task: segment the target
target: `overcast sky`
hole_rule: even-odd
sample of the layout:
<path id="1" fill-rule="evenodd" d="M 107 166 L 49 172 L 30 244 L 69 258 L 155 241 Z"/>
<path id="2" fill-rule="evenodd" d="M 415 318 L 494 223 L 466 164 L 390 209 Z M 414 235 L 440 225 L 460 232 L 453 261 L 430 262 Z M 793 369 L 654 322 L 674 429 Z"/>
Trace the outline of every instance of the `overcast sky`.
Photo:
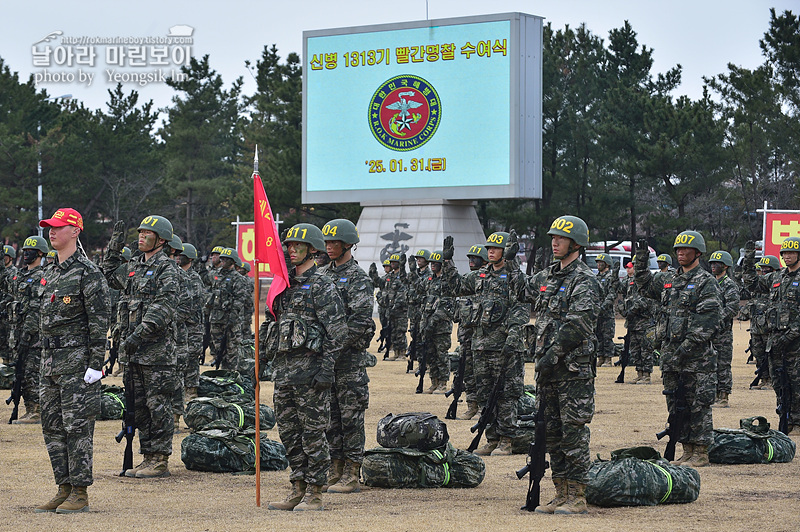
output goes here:
<path id="1" fill-rule="evenodd" d="M 246 59 L 256 63 L 265 45 L 276 44 L 283 58 L 290 52 L 302 53 L 302 31 L 426 19 L 426 1 L 385 2 L 348 0 L 192 1 L 140 0 L 133 2 L 39 0 L 32 2 L 4 2 L 0 24 L 0 56 L 12 71 L 18 71 L 23 79 L 35 73 L 47 80 L 39 84 L 51 96 L 71 94 L 90 108 L 105 108 L 108 90 L 116 85 L 107 71 L 151 73 L 170 72 L 169 66 L 155 66 L 152 57 L 144 58 L 142 67 L 122 69 L 108 63 L 106 46 L 95 46 L 95 60 L 80 57 L 79 44 L 63 44 L 60 38 L 166 37 L 173 26 L 184 25 L 192 27 L 191 53 L 196 57 L 209 54 L 212 67 L 222 75 L 226 86 L 241 75 L 245 81 L 245 93 L 253 93 L 256 86 L 244 63 Z M 553 0 L 546 2 L 515 0 L 428 0 L 427 17 L 432 19 L 517 11 L 543 17 L 557 29 L 585 23 L 591 32 L 606 39 L 609 31 L 629 20 L 641 43 L 654 49 L 654 72 L 662 72 L 679 63 L 683 66 L 683 82 L 677 92 L 697 99 L 702 93 L 702 76 L 712 76 L 726 71 L 729 62 L 752 69 L 763 62 L 758 42 L 768 27 L 770 6 L 781 12 L 788 9 L 798 10 L 798 1 L 726 0 L 623 1 L 619 0 Z M 135 89 L 159 107 L 168 106 L 174 92 L 157 79 L 144 86 L 124 84 L 125 92 Z M 48 42 L 54 54 L 35 67 L 32 48 L 36 42 L 37 50 L 44 50 Z M 177 45 L 165 45 L 164 52 L 180 61 L 183 50 L 176 50 Z M 39 42 L 50 34 L 61 31 L 52 40 Z"/>

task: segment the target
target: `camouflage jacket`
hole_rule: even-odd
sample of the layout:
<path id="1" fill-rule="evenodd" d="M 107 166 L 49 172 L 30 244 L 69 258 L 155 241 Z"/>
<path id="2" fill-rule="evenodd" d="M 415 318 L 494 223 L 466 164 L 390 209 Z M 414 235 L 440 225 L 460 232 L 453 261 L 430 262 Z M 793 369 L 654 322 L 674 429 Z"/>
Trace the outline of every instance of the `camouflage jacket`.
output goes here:
<path id="1" fill-rule="evenodd" d="M 242 329 L 246 331 L 250 329 L 255 310 L 254 293 L 255 293 L 254 280 L 248 276 L 242 275 L 247 295 L 242 303 L 241 320 Z"/>
<path id="2" fill-rule="evenodd" d="M 727 275 L 718 280 L 719 288 L 720 286 L 721 306 L 721 316 L 719 326 L 720 330 L 731 330 L 733 322 L 739 311 L 740 292 L 737 283 Z"/>
<path id="3" fill-rule="evenodd" d="M 41 362 L 41 375 L 48 376 L 84 373 L 87 368 L 101 370 L 104 359 L 110 309 L 110 301 L 107 284 L 100 269 L 80 252 L 76 252 L 62 263 L 54 262 L 45 269 L 40 282 L 43 288 L 40 327 L 42 349 Z"/>
<path id="4" fill-rule="evenodd" d="M 190 327 L 203 326 L 203 307 L 205 302 L 207 290 L 200 276 L 194 269 L 190 268 L 189 270 L 185 271 L 188 282 L 186 287 L 191 303 L 191 312 L 187 322 Z"/>
<path id="5" fill-rule="evenodd" d="M 438 276 L 430 271 L 420 287 L 424 290 L 424 297 L 421 304 L 422 315 L 419 322 L 424 325 L 424 333 L 429 334 L 451 334 L 455 308 L 455 296 L 458 290 L 458 272 L 451 263 L 443 264 L 442 273 Z"/>
<path id="6" fill-rule="evenodd" d="M 506 347 L 515 352 L 525 351 L 523 327 L 530 321 L 530 306 L 526 292 L 527 283 L 524 274 L 516 267 L 507 263 L 497 271 L 491 263 L 460 278 L 458 295 L 470 297 L 472 305 L 470 315 L 460 314 L 460 325 L 473 326 L 472 350 L 501 351 Z"/>
<path id="7" fill-rule="evenodd" d="M 535 342 L 535 355 L 537 362 L 551 347 L 558 360 L 551 374 L 547 377 L 546 382 L 569 380 L 586 380 L 594 377 L 593 360 L 595 356 L 596 339 L 595 332 L 601 299 L 601 287 L 591 269 L 582 260 L 576 259 L 562 269 L 559 261 L 548 267 L 544 284 L 528 288 L 530 292 L 538 291 Z"/>
<path id="8" fill-rule="evenodd" d="M 211 291 L 206 302 L 206 307 L 209 312 L 209 321 L 213 324 L 221 324 L 235 328 L 240 324 L 243 306 L 249 296 L 245 279 L 234 269 L 225 270 L 220 269 L 213 272 Z"/>
<path id="9" fill-rule="evenodd" d="M 749 313 L 751 335 L 764 335 L 768 334 L 767 321 L 766 319 L 767 311 L 770 305 L 769 293 L 754 293 L 751 298 L 746 308 L 747 313 Z M 741 315 L 739 319 L 743 319 Z"/>
<path id="10" fill-rule="evenodd" d="M 108 253 L 103 263 L 103 271 L 110 286 L 122 290 L 123 296 L 119 315 L 122 341 L 134 333 L 143 341 L 132 357 L 120 350 L 120 362 L 132 362 L 144 365 L 176 365 L 177 360 L 174 322 L 179 295 L 179 279 L 178 266 L 160 249 L 147 261 L 143 253 L 126 263 L 116 253 Z"/>
<path id="11" fill-rule="evenodd" d="M 14 299 L 13 291 L 14 279 L 18 272 L 17 267 L 12 264 L 6 268 L 1 256 L 0 258 L 0 307 L 2 307 L 13 301 Z"/>
<path id="12" fill-rule="evenodd" d="M 333 373 L 336 360 L 347 341 L 349 332 L 344 303 L 333 282 L 314 265 L 301 275 L 295 275 L 294 267 L 290 272 L 290 284 L 273 303 L 277 320 L 262 328 L 265 347 L 263 351 L 267 359 L 272 358 L 272 366 L 276 385 L 291 383 L 298 384 L 309 384 L 321 369 Z M 274 317 L 267 312 L 266 317 L 268 322 Z"/>
<path id="13" fill-rule="evenodd" d="M 791 272 L 786 266 L 780 270 L 761 276 L 756 275 L 751 264 L 748 269 L 747 261 L 745 261 L 743 280 L 746 286 L 753 295 L 769 293 L 769 305 L 766 310 L 765 320 L 768 333 L 772 341 L 779 337 L 795 350 L 797 350 L 800 337 L 800 269 Z"/>
<path id="14" fill-rule="evenodd" d="M 408 283 L 407 295 L 408 305 L 408 311 L 409 319 L 413 322 L 419 320 L 422 315 L 422 307 L 424 303 L 426 293 L 425 286 L 426 279 L 432 274 L 430 268 L 426 266 L 424 270 L 416 269 L 416 274 L 412 273 L 407 277 Z"/>
<path id="15" fill-rule="evenodd" d="M 651 319 L 654 315 L 655 306 L 653 300 L 641 294 L 635 282 L 635 276 L 630 276 L 620 283 L 620 292 L 622 297 L 617 306 L 620 313 L 625 319 L 625 326 L 627 330 L 642 331 L 646 330 Z"/>
<path id="16" fill-rule="evenodd" d="M 12 282 L 16 284 L 13 288 L 15 301 L 8 306 L 9 318 L 14 330 L 13 342 L 17 342 L 24 336 L 34 343 L 38 341 L 39 337 L 41 303 L 44 286 L 41 282 L 44 270 L 40 265 L 31 269 L 20 269 L 12 277 Z"/>
<path id="17" fill-rule="evenodd" d="M 617 297 L 621 290 L 621 282 L 615 271 L 611 268 L 606 268 L 606 270 L 597 274 L 596 277 L 601 289 L 601 302 L 599 310 L 599 318 L 614 318 L 614 314 L 615 304 Z"/>
<path id="18" fill-rule="evenodd" d="M 338 369 L 358 366 L 364 362 L 362 355 L 374 336 L 375 324 L 372 317 L 373 307 L 373 286 L 368 276 L 358 264 L 355 259 L 352 258 L 340 266 L 336 266 L 333 261 L 323 267 L 319 268 L 319 272 L 334 283 L 343 301 L 346 316 L 347 332 L 342 349 L 336 364 Z"/>
<path id="19" fill-rule="evenodd" d="M 635 282 L 641 294 L 660 302 L 662 311 L 658 327 L 664 331 L 659 337 L 661 341 L 662 355 L 661 363 L 662 371 L 689 371 L 710 372 L 716 369 L 716 358 L 711 345 L 711 338 L 718 325 L 721 308 L 719 290 L 716 278 L 699 266 L 685 273 L 681 267 L 670 277 L 664 276 L 660 278 L 665 282 L 656 283 L 654 277 L 645 264 L 641 264 L 637 261 L 635 265 Z M 682 352 L 680 357 L 676 357 L 675 353 L 679 348 Z"/>
<path id="20" fill-rule="evenodd" d="M 406 274 L 404 270 L 392 271 L 392 272 L 385 276 L 382 290 L 385 294 L 385 299 L 387 308 L 391 317 L 396 317 L 405 316 L 408 311 L 408 282 Z"/>

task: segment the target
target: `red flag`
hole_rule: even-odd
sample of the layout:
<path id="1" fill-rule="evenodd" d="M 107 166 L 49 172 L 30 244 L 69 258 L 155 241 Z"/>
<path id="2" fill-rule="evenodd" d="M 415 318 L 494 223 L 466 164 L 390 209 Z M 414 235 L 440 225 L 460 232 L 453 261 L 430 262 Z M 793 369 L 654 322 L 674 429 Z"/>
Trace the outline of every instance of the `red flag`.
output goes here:
<path id="1" fill-rule="evenodd" d="M 274 222 L 270 205 L 264 189 L 260 176 L 256 171 L 253 176 L 254 184 L 254 209 L 255 231 L 255 262 L 268 264 L 274 276 L 268 291 L 267 300 L 268 308 L 273 315 L 273 302 L 289 285 L 288 273 L 278 231 Z M 256 270 L 258 273 L 258 267 L 256 263 Z"/>

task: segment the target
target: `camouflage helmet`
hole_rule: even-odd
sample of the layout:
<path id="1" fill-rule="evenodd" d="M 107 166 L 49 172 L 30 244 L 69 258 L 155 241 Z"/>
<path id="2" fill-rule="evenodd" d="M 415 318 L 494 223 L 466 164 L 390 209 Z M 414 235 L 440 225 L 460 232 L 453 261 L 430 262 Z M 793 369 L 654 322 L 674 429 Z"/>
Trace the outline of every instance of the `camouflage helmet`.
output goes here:
<path id="1" fill-rule="evenodd" d="M 489 262 L 488 252 L 483 244 L 475 244 L 469 248 L 466 254 L 468 257 L 473 256 L 481 258 L 484 262 Z"/>
<path id="2" fill-rule="evenodd" d="M 667 254 L 662 254 L 657 257 L 657 262 L 666 262 L 671 267 L 673 263 L 671 255 Z"/>
<path id="3" fill-rule="evenodd" d="M 170 221 L 164 217 L 156 215 L 151 215 L 144 218 L 137 229 L 138 231 L 145 230 L 153 231 L 160 238 L 170 242 L 173 237 L 173 227 Z"/>
<path id="4" fill-rule="evenodd" d="M 232 261 L 236 267 L 242 267 L 242 261 L 237 252 L 234 248 L 223 248 L 220 254 L 220 259 L 228 259 Z"/>
<path id="5" fill-rule="evenodd" d="M 179 251 L 183 251 L 183 243 L 181 239 L 176 235 L 173 235 L 173 236 L 169 243 L 168 242 L 168 247 L 172 248 L 174 250 Z"/>
<path id="6" fill-rule="evenodd" d="M 184 243 L 183 246 L 183 251 L 179 254 L 185 256 L 191 260 L 195 260 L 198 256 L 196 248 L 192 244 Z"/>
<path id="7" fill-rule="evenodd" d="M 357 244 L 360 240 L 356 226 L 350 221 L 346 219 L 335 219 L 326 223 L 321 230 L 323 237 L 326 242 L 339 240 L 347 244 Z"/>
<path id="8" fill-rule="evenodd" d="M 780 270 L 781 268 L 780 260 L 776 256 L 772 255 L 764 255 L 760 260 L 757 265 L 758 266 L 764 267 L 764 266 L 772 268 L 774 270 Z"/>
<path id="9" fill-rule="evenodd" d="M 307 243 L 317 251 L 325 251 L 325 244 L 322 232 L 318 227 L 308 223 L 300 223 L 295 225 L 288 230 L 284 239 L 284 243 L 295 242 L 300 242 Z"/>
<path id="10" fill-rule="evenodd" d="M 507 242 L 508 242 L 510 235 L 508 232 L 504 232 L 495 232 L 489 235 L 485 244 L 483 245 L 486 247 L 492 247 L 505 248 Z"/>
<path id="11" fill-rule="evenodd" d="M 731 255 L 726 251 L 715 251 L 709 256 L 708 261 L 709 263 L 714 262 L 722 262 L 725 266 L 730 267 L 733 265 L 733 260 Z"/>
<path id="12" fill-rule="evenodd" d="M 431 252 L 429 250 L 423 249 L 418 249 L 415 254 L 415 258 L 419 258 L 423 259 L 427 261 L 430 259 Z"/>
<path id="13" fill-rule="evenodd" d="M 595 262 L 599 262 L 601 261 L 608 265 L 609 266 L 613 266 L 613 259 L 608 255 L 604 253 L 599 253 L 595 258 Z"/>
<path id="14" fill-rule="evenodd" d="M 589 234 L 587 224 L 580 218 L 569 215 L 565 215 L 555 219 L 552 223 L 547 235 L 559 235 L 573 240 L 578 246 L 585 247 L 589 246 Z"/>
<path id="15" fill-rule="evenodd" d="M 242 261 L 241 267 L 247 272 L 249 273 L 252 269 L 251 264 L 248 262 Z"/>
<path id="16" fill-rule="evenodd" d="M 677 249 L 683 247 L 696 249 L 702 253 L 706 253 L 706 246 L 704 238 L 699 232 L 691 230 L 680 232 L 676 237 L 673 245 L 673 249 Z"/>
<path id="17" fill-rule="evenodd" d="M 16 259 L 17 255 L 16 251 L 14 247 L 10 245 L 4 245 L 3 247 L 4 253 L 4 255 L 7 255 L 13 259 Z"/>
<path id="18" fill-rule="evenodd" d="M 52 250 L 47 253 L 47 258 L 54 259 L 56 256 L 56 251 L 54 250 Z"/>
<path id="19" fill-rule="evenodd" d="M 441 250 L 437 250 L 430 253 L 429 261 L 435 263 L 439 263 L 439 264 L 443 263 L 443 253 Z"/>
<path id="20" fill-rule="evenodd" d="M 130 261 L 132 257 L 132 253 L 130 248 L 128 246 L 124 246 L 121 252 L 121 255 L 124 260 L 129 261 Z"/>
<path id="21" fill-rule="evenodd" d="M 382 263 L 383 266 L 388 266 L 392 265 L 389 263 L 391 262 L 390 259 L 385 259 Z"/>
<path id="22" fill-rule="evenodd" d="M 789 251 L 800 252 L 800 237 L 788 237 L 782 242 L 779 253 L 783 253 L 785 251 Z"/>
<path id="23" fill-rule="evenodd" d="M 396 253 L 391 255 L 390 256 L 387 260 L 390 262 L 401 262 L 401 255 Z"/>
<path id="24" fill-rule="evenodd" d="M 43 237 L 34 235 L 29 237 L 25 239 L 22 250 L 30 249 L 34 249 L 46 254 L 50 251 L 49 247 L 45 238 Z"/>

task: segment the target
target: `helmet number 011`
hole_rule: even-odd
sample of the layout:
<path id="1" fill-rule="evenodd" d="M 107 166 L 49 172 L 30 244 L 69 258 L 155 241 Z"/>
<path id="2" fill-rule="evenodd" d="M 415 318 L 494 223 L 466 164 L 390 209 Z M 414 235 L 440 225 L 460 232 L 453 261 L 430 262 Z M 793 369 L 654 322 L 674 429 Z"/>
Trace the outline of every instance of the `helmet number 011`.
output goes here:
<path id="1" fill-rule="evenodd" d="M 574 223 L 563 218 L 556 218 L 551 225 L 551 229 L 555 229 L 562 230 L 566 233 L 570 233 L 572 228 L 574 227 Z"/>

